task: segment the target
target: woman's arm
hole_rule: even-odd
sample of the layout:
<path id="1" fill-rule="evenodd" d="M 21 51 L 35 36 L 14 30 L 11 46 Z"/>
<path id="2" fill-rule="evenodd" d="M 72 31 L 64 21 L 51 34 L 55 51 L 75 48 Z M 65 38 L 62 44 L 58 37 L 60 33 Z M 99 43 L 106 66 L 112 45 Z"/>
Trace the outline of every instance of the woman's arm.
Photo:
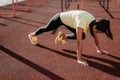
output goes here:
<path id="1" fill-rule="evenodd" d="M 94 35 L 93 40 L 94 40 L 97 51 L 101 51 L 100 50 L 99 42 L 97 34 L 93 29 L 93 33 Z"/>
<path id="2" fill-rule="evenodd" d="M 77 58 L 78 60 L 82 60 L 82 35 L 83 29 L 79 27 L 78 26 L 76 31 L 77 35 L 77 45 L 78 45 Z"/>
<path id="3" fill-rule="evenodd" d="M 101 49 L 99 43 L 98 37 L 96 31 L 97 30 L 93 30 L 94 37 L 93 37 L 97 51 L 97 53 L 104 54 L 108 54 L 110 53 L 106 51 Z"/>
<path id="4" fill-rule="evenodd" d="M 77 38 L 78 49 L 77 52 L 77 57 L 78 63 L 82 64 L 86 66 L 88 65 L 86 61 L 82 60 L 82 37 L 83 29 L 79 27 L 78 26 L 76 30 Z"/>

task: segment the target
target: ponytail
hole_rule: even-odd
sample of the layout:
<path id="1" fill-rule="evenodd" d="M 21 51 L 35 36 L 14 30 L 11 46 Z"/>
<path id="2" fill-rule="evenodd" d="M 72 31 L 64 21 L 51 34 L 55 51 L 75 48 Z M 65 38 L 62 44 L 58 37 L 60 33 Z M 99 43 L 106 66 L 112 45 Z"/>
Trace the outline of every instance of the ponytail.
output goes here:
<path id="1" fill-rule="evenodd" d="M 108 26 L 109 26 L 105 33 L 107 37 L 111 39 L 112 41 L 113 39 L 113 38 L 110 28 L 110 21 L 108 19 L 106 22 L 107 27 Z"/>

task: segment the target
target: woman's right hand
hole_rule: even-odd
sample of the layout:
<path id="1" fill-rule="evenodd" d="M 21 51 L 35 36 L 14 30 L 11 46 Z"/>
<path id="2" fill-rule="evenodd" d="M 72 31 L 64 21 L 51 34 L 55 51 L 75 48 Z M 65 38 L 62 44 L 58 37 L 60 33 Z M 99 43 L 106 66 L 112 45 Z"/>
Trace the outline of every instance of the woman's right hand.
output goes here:
<path id="1" fill-rule="evenodd" d="M 84 65 L 84 66 L 88 66 L 89 64 L 88 65 L 87 61 L 83 60 L 78 60 L 78 63 Z"/>

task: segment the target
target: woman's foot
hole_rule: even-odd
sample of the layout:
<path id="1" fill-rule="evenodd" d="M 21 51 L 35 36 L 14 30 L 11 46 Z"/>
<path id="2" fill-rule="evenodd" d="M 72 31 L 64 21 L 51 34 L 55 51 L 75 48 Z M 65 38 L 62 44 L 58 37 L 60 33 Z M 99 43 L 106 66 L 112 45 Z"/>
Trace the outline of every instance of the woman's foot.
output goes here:
<path id="1" fill-rule="evenodd" d="M 57 36 L 55 40 L 55 44 L 59 44 L 60 43 L 65 44 L 66 43 L 66 39 L 67 39 L 65 34 L 61 31 L 60 31 Z"/>
<path id="2" fill-rule="evenodd" d="M 33 34 L 35 33 L 30 33 L 28 36 L 28 37 L 33 45 L 37 45 L 38 43 L 37 36 Z"/>

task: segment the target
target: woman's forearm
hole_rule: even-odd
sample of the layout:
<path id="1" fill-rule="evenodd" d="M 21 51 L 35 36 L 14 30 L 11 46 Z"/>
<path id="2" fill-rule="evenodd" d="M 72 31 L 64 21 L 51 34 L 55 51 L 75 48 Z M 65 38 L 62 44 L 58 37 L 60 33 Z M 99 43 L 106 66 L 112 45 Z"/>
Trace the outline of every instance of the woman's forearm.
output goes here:
<path id="1" fill-rule="evenodd" d="M 78 47 L 77 54 L 77 60 L 81 61 L 82 59 L 82 43 L 78 43 Z"/>
<path id="2" fill-rule="evenodd" d="M 94 40 L 96 47 L 97 50 L 101 50 L 100 49 L 98 38 L 94 38 Z"/>
<path id="3" fill-rule="evenodd" d="M 77 54 L 77 58 L 78 60 L 82 60 L 82 37 L 83 29 L 79 27 L 77 29 L 77 41 L 78 47 Z"/>

